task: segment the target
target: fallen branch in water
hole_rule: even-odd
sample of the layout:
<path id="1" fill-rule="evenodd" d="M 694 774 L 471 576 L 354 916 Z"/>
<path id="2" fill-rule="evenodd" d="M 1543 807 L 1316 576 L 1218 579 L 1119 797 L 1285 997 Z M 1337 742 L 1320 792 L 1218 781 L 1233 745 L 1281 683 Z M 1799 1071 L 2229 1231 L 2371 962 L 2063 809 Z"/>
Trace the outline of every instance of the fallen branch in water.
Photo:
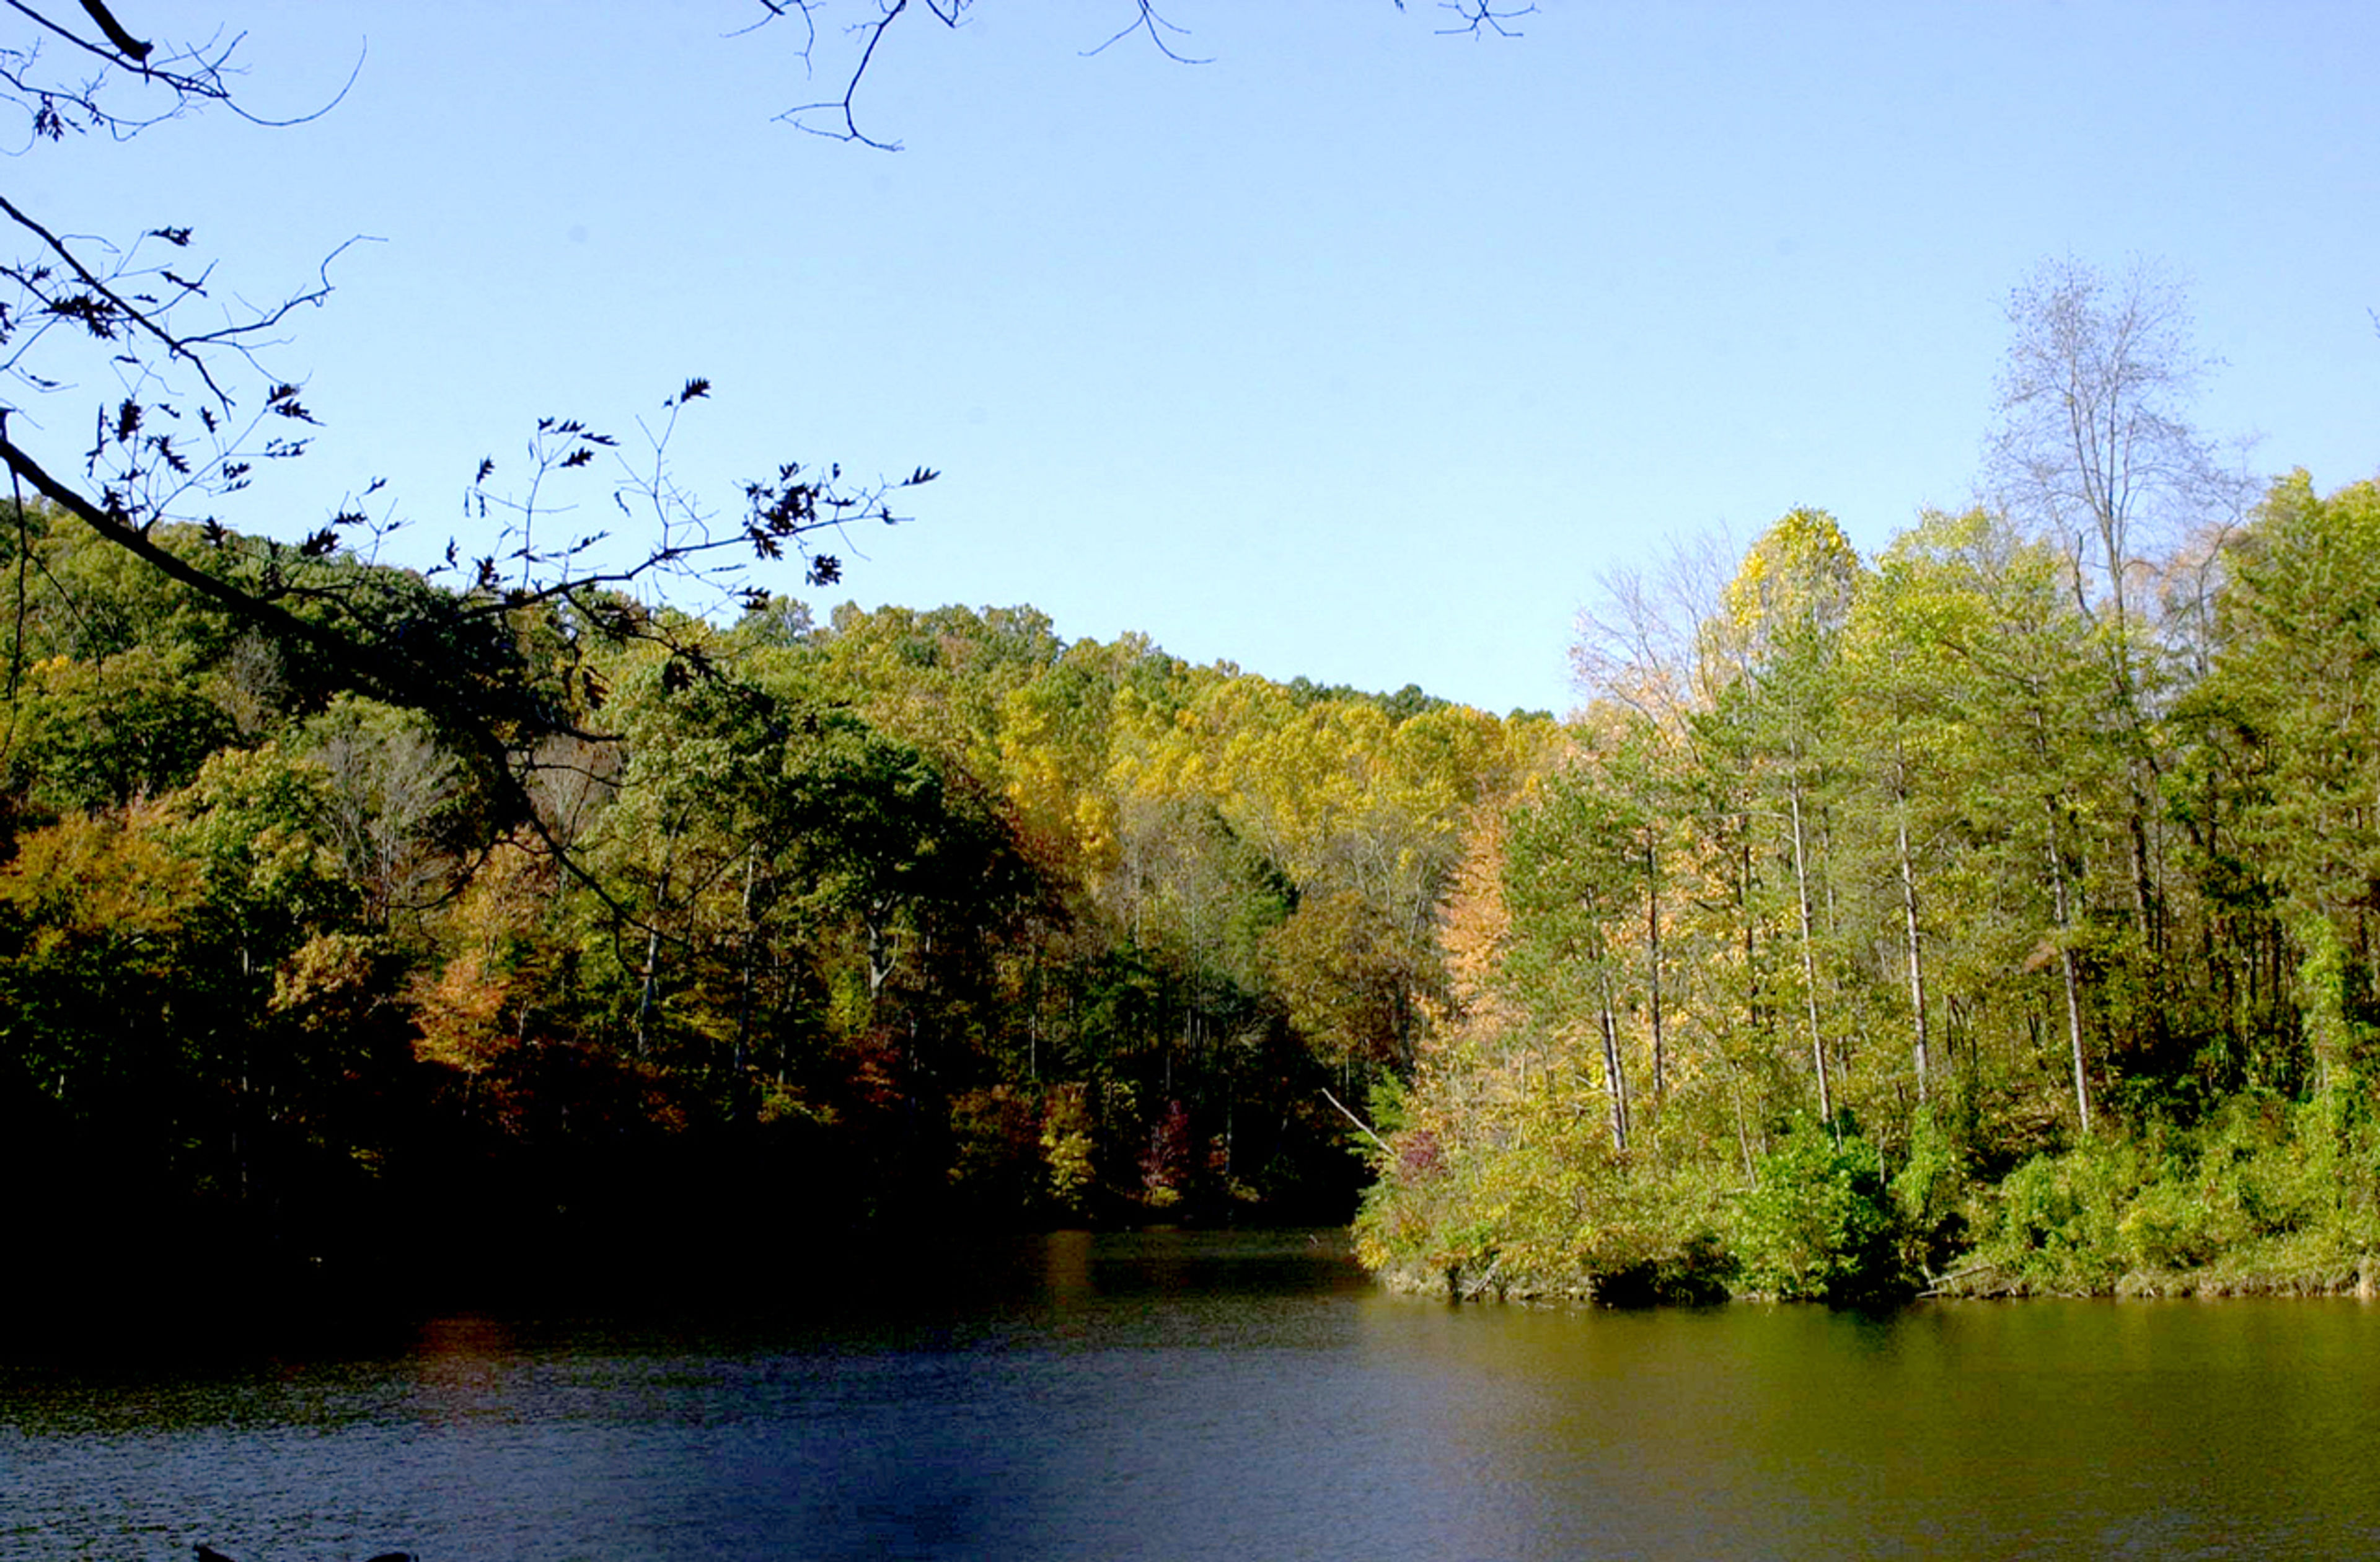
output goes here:
<path id="1" fill-rule="evenodd" d="M 1491 1288 L 1495 1288 L 1500 1300 L 1503 1300 L 1503 1287 L 1497 1283 L 1501 1265 L 1502 1254 L 1493 1256 L 1488 1266 L 1470 1286 L 1458 1288 L 1455 1300 L 1464 1301 L 1475 1300 Z"/>
<path id="2" fill-rule="evenodd" d="M 1965 1277 L 1995 1269 L 1998 1266 L 1991 1262 L 1976 1264 L 1939 1276 L 1930 1276 L 1927 1287 L 1917 1294 L 1920 1299 L 1937 1298 L 1944 1294 L 1942 1287 Z"/>

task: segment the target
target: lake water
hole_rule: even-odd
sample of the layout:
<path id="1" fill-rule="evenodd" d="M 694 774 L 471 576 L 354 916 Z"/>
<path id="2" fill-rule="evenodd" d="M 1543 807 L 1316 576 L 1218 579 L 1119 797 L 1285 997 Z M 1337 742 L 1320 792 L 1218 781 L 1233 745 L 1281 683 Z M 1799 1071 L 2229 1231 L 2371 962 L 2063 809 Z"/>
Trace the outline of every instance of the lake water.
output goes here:
<path id="1" fill-rule="evenodd" d="M 343 1562 L 401 1547 L 430 1562 L 658 1558 L 1326 1558 L 2330 1556 L 2380 1553 L 2380 1309 L 2350 1300 L 1922 1305 L 1882 1318 L 1755 1306 L 1641 1313 L 1465 1306 L 1378 1295 L 1350 1264 L 1338 1234 L 1152 1234 L 1045 1238 L 951 1260 L 958 1283 L 878 1298 L 723 1300 L 590 1318 L 523 1309 L 311 1331 L 306 1348 L 43 1353 L 22 1338 L 0 1373 L 0 1558 L 188 1559 L 202 1540 L 242 1562 Z"/>

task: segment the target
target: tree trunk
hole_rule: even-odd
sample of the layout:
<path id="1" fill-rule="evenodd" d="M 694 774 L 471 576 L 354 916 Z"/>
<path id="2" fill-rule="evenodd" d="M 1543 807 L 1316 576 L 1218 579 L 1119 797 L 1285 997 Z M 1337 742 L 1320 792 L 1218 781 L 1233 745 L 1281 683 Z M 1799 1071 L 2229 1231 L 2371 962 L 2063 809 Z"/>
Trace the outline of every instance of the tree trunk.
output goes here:
<path id="1" fill-rule="evenodd" d="M 1653 837 L 1648 828 L 1645 848 L 1647 887 L 1646 901 L 1648 1009 L 1652 1089 L 1657 1106 L 1666 1098 L 1665 1039 L 1661 980 L 1661 941 L 1658 863 Z"/>
<path id="2" fill-rule="evenodd" d="M 1619 1053 L 1609 970 L 1605 969 L 1598 971 L 1601 1000 L 1599 1009 L 1605 1080 L 1609 1104 L 1610 1129 L 1615 1151 L 1625 1153 L 1627 1146 L 1629 1126 L 1623 1068 Z"/>
<path id="3" fill-rule="evenodd" d="M 654 1002 L 657 982 L 659 934 L 657 928 L 648 928 L 648 942 L 634 1025 L 634 1037 L 638 1057 L 642 1058 L 648 1055 L 648 1022 Z"/>
<path id="4" fill-rule="evenodd" d="M 2060 846 L 2056 799 L 2044 799 L 2048 818 L 2048 855 L 2058 937 L 2058 949 L 2067 1013 L 2070 1045 L 2080 1133 L 2086 1138 L 2092 1131 L 2092 1113 L 2080 1007 L 2078 970 L 2070 941 L 2070 897 Z"/>
<path id="5" fill-rule="evenodd" d="M 1792 835 L 1793 860 L 1805 991 L 1805 1011 L 1823 1118 L 1840 1143 L 1820 1026 L 1816 993 L 1812 909 L 1808 885 L 1801 789 L 1798 782 L 1788 789 Z"/>
<path id="6" fill-rule="evenodd" d="M 1912 1010 L 1914 1053 L 1913 1061 L 1918 1102 L 1922 1105 L 1928 1103 L 1930 1065 L 1929 1027 L 1913 868 L 1908 837 L 1907 816 L 1908 795 L 1905 774 L 1896 775 L 1896 835 L 1902 904 L 1909 987 Z"/>
<path id="7" fill-rule="evenodd" d="M 891 905 L 880 899 L 871 901 L 865 917 L 869 1002 L 872 1007 L 892 973 L 892 951 L 887 924 L 892 912 Z"/>
<path id="8" fill-rule="evenodd" d="M 675 842 L 679 832 L 674 822 L 665 836 L 662 872 L 655 896 L 651 922 L 648 926 L 648 941 L 633 1031 L 638 1057 L 644 1058 L 649 1052 L 648 1023 L 656 998 L 659 943 L 659 923 L 667 909 L 674 865 Z"/>
<path id="9" fill-rule="evenodd" d="M 754 913 L 758 848 L 747 846 L 741 909 L 743 923 L 738 999 L 737 1029 L 731 1059 L 731 1077 L 740 1082 L 745 1073 L 753 1027 L 753 1013 L 757 982 L 755 965 L 758 933 Z"/>

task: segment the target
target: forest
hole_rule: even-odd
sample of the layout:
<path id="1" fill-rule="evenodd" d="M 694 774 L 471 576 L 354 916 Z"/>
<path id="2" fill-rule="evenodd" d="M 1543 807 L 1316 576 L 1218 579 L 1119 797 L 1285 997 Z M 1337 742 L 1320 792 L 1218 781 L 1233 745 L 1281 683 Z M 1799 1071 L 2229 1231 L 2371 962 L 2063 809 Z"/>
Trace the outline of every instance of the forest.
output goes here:
<path id="1" fill-rule="evenodd" d="M 1692 622 L 1640 622 L 1592 665 L 1602 688 L 1556 762 L 1470 836 L 1445 920 L 1451 1010 L 1409 1083 L 1378 1102 L 1395 1128 L 1359 1225 L 1366 1258 L 1412 1285 L 1481 1292 L 1692 1298 L 1738 1293 L 1858 1303 L 1902 1295 L 2368 1289 L 2380 1158 L 2374 1107 L 2375 643 L 2380 490 L 2367 481 L 2323 496 L 2301 471 L 2278 482 L 2236 531 L 2195 538 L 2132 580 L 2148 600 L 2077 591 L 2083 560 L 1985 510 L 1928 515 L 1866 561 L 1822 511 L 1793 510 L 1756 540 Z"/>
<path id="2" fill-rule="evenodd" d="M 1595 580 L 1570 653 L 1580 706 L 1560 719 L 1191 665 L 1141 637 L 1069 641 L 1030 606 L 813 611 L 771 583 L 776 567 L 832 588 L 846 537 L 937 474 L 871 480 L 791 461 L 705 502 L 673 474 L 671 432 L 711 383 L 691 377 L 624 442 L 570 418 L 540 421 L 523 462 L 483 460 L 443 566 L 398 567 L 377 479 L 319 513 L 250 492 L 322 428 L 311 391 L 265 367 L 333 275 L 237 304 L 176 217 L 111 246 L 1 201 L 20 248 L 6 271 L 0 506 L 0 1152 L 25 1292 L 77 1297 L 249 1275 L 652 1272 L 791 1261 L 830 1275 L 877 1239 L 1075 1225 L 1353 1221 L 1359 1256 L 1390 1286 L 1451 1297 L 1885 1301 L 1911 1296 L 2374 1290 L 2380 1204 L 2380 486 L 2255 475 L 2188 421 L 2202 372 L 2182 295 L 2155 270 L 2048 261 L 2009 296 L 2010 347 L 1972 502 L 1927 509 L 1871 551 L 1796 494 L 1747 543 L 1628 517 L 1654 555 Z M 93 1 L 18 10 L 83 76 L 20 40 L 0 50 L 0 92 L 41 145 L 131 137 L 236 98 L 237 36 L 160 49 Z M 808 129 L 869 145 L 853 102 L 898 5 L 850 31 Z M 613 467 L 619 540 L 574 522 L 568 484 Z M 1524 10 L 1466 5 L 1439 31 L 1501 34 Z M 1148 6 L 1124 28 L 1176 59 Z"/>
<path id="3" fill-rule="evenodd" d="M 33 1253 L 220 1254 L 344 1266 L 636 1263 L 892 1233 L 1127 1220 L 1346 1219 L 1366 1170 L 1346 1110 L 1413 1068 L 1444 993 L 1435 917 L 1473 815 L 1500 808 L 1560 740 L 1549 716 L 1494 717 L 1406 691 L 1383 698 L 1185 665 L 1142 640 L 1063 642 L 1033 609 L 839 612 L 823 624 L 792 598 L 759 597 L 724 626 L 593 599 L 496 608 L 488 683 L 512 681 L 537 737 L 520 766 L 490 768 L 433 702 L 390 703 L 67 517 L 33 504 L 16 514 L 0 925 L 0 1133 L 18 1184 L 55 1190 L 28 1210 L 18 1240 Z M 161 527 L 156 543 L 202 573 L 265 567 L 303 620 L 355 623 L 386 599 L 411 640 L 473 598 L 334 552 Z"/>
<path id="4" fill-rule="evenodd" d="M 2016 506 L 1928 514 L 1864 559 L 1823 510 L 1792 509 L 1734 557 L 1683 548 L 1658 572 L 1616 577 L 1575 649 L 1588 701 L 1555 762 L 1470 834 L 1445 916 L 1449 1019 L 1377 1110 L 1392 1125 L 1358 1226 L 1366 1259 L 1406 1287 L 1476 1294 L 1693 1300 L 1735 1294 L 1858 1304 L 1921 1295 L 2370 1293 L 2380 1175 L 2374 1041 L 2380 958 L 2374 929 L 2380 488 L 2366 481 L 2325 495 L 2300 470 L 2252 497 L 2204 459 L 2208 446 L 2154 405 L 2175 359 L 2139 353 L 2148 295 L 2067 267 L 2020 294 L 1998 454 Z M 2027 418 L 2033 383 L 2051 387 L 2046 422 Z"/>
<path id="5" fill-rule="evenodd" d="M 649 1269 L 843 1254 L 866 1239 L 1092 1224 L 1354 1221 L 1358 1254 L 1391 1286 L 1454 1296 L 1653 1300 L 2372 1289 L 2380 1207 L 2379 486 L 2246 479 L 2180 415 L 2196 368 L 2170 285 L 2054 261 L 2016 290 L 1984 503 L 1923 514 L 1867 556 L 1824 509 L 1795 506 L 1742 546 L 1711 536 L 1603 579 L 1571 650 L 1582 704 L 1564 720 L 1188 665 L 1141 637 L 1068 642 L 1033 608 L 811 609 L 753 585 L 734 612 L 682 612 L 636 577 L 460 561 L 426 573 L 374 562 L 374 529 L 345 519 L 295 543 L 91 503 L 28 460 L 0 546 L 10 593 L 0 767 L 0 1156 L 19 1189 L 18 1252 L 100 1283 L 168 1269 L 468 1274 Z M 789 468 L 730 542 L 781 553 L 844 501 Z M 601 437 L 569 422 L 540 430 L 542 476 L 584 467 Z M 101 443 L 165 474 L 174 453 L 128 411 Z"/>

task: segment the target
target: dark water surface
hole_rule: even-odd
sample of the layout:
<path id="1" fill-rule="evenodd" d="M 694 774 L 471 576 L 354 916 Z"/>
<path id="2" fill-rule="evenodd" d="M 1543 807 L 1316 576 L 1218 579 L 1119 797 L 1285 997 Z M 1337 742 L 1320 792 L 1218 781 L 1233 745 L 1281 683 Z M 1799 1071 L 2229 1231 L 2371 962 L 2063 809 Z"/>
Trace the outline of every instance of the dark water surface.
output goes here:
<path id="1" fill-rule="evenodd" d="M 0 1558 L 188 1559 L 201 1540 L 245 1562 L 341 1562 L 402 1547 L 431 1562 L 657 1558 L 1340 1558 L 2265 1556 L 2380 1555 L 2380 1309 L 2350 1301 L 1932 1304 L 1874 1320 L 1803 1308 L 1627 1313 L 1448 1306 L 1373 1293 L 1331 1233 L 1062 1235 L 950 1260 L 957 1283 L 882 1300 L 689 1305 L 594 1318 L 524 1310 L 312 1333 L 304 1350 L 39 1352 L 37 1340 L 0 1347 Z"/>

